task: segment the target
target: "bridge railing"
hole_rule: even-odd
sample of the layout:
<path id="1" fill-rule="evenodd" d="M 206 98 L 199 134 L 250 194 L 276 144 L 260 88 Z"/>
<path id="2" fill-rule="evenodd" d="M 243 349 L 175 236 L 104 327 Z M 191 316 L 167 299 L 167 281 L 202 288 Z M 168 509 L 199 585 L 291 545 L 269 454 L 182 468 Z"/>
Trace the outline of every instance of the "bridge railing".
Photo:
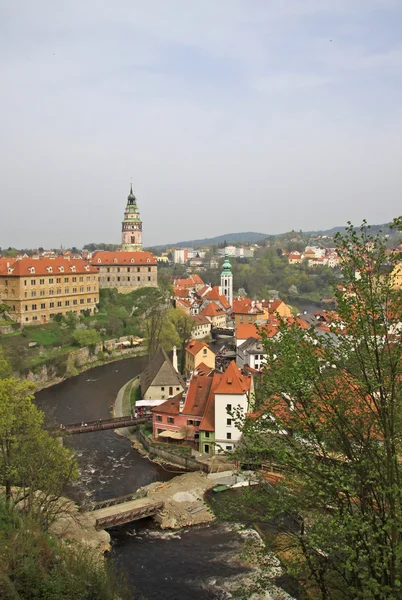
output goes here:
<path id="1" fill-rule="evenodd" d="M 138 499 L 143 498 L 147 496 L 147 490 L 141 490 L 141 491 L 133 493 L 118 497 L 107 499 L 102 501 L 92 502 L 87 503 L 80 506 L 80 512 L 90 512 L 105 508 L 112 506 L 115 506 Z"/>

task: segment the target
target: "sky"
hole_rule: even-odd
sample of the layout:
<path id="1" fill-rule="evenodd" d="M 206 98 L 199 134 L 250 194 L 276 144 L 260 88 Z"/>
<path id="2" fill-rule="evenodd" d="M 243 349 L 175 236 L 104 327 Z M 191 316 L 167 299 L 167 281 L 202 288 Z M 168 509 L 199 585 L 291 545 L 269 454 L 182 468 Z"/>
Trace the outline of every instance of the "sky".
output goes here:
<path id="1" fill-rule="evenodd" d="M 63 3 L 52 0 L 2 0 L 0 7 L 0 61 L 1 79 L 0 108 L 0 247 L 80 247 L 89 242 L 120 243 L 122 219 L 131 179 L 142 216 L 145 246 L 251 230 L 271 234 L 292 230 L 326 229 L 351 222 L 385 223 L 402 212 L 402 0 L 113 0 L 69 0 Z"/>

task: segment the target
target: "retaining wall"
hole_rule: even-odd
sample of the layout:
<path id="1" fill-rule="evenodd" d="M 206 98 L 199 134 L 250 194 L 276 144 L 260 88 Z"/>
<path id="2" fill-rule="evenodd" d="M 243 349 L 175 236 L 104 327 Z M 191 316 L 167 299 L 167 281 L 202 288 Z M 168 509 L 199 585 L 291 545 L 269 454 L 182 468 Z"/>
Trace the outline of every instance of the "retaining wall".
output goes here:
<path id="1" fill-rule="evenodd" d="M 163 448 L 159 445 L 153 443 L 141 430 L 137 430 L 136 434 L 139 440 L 151 456 L 157 456 L 169 462 L 183 467 L 191 471 L 202 471 L 208 473 L 209 471 L 209 465 L 199 461 L 193 457 L 189 456 Z"/>

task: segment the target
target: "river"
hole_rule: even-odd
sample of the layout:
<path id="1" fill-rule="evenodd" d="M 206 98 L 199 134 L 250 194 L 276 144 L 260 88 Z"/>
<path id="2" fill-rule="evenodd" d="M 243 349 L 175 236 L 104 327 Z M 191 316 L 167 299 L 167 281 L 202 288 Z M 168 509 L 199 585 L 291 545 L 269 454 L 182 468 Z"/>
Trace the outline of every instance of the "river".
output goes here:
<path id="1" fill-rule="evenodd" d="M 215 524 L 171 533 L 159 532 L 148 520 L 109 531 L 112 537 L 112 557 L 123 573 L 136 598 L 175 600 L 218 600 L 230 597 L 221 588 L 226 582 L 244 572 L 245 568 L 234 558 L 243 548 L 244 543 L 241 537 L 224 524 Z M 174 467 L 163 467 L 149 461 L 132 448 L 130 442 L 111 430 L 72 436 L 67 442 L 77 453 L 81 472 L 79 481 L 68 492 L 70 496 L 79 501 L 86 499 L 100 500 L 127 494 L 154 481 L 168 480 L 176 474 Z M 140 373 L 146 365 L 146 358 L 136 357 L 98 367 L 36 393 L 36 404 L 58 423 L 67 423 L 107 418 L 119 390 L 126 382 Z"/>

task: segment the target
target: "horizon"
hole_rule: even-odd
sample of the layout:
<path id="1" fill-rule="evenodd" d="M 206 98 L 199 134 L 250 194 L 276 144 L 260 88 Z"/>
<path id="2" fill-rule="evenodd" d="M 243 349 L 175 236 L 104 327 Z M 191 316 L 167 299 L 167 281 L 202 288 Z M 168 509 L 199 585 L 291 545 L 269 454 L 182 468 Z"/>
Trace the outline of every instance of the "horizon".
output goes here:
<path id="1" fill-rule="evenodd" d="M 251 11 L 247 0 L 207 0 L 202 4 L 176 0 L 150 0 L 146 5 L 138 0 L 117 0 L 113 5 L 91 1 L 60 6 L 46 0 L 38 5 L 23 0 L 18 4 L 4 0 L 0 25 L 4 92 L 0 99 L 3 118 L 2 178 L 0 184 L 3 212 L 0 224 L 0 247 L 34 247 L 82 246 L 95 238 L 121 242 L 121 223 L 131 178 L 144 226 L 144 246 L 167 245 L 173 239 L 193 240 L 220 235 L 221 231 L 263 230 L 272 235 L 293 230 L 327 230 L 335 223 L 387 223 L 400 213 L 402 134 L 401 84 L 402 56 L 402 4 L 396 0 L 256 0 Z"/>

